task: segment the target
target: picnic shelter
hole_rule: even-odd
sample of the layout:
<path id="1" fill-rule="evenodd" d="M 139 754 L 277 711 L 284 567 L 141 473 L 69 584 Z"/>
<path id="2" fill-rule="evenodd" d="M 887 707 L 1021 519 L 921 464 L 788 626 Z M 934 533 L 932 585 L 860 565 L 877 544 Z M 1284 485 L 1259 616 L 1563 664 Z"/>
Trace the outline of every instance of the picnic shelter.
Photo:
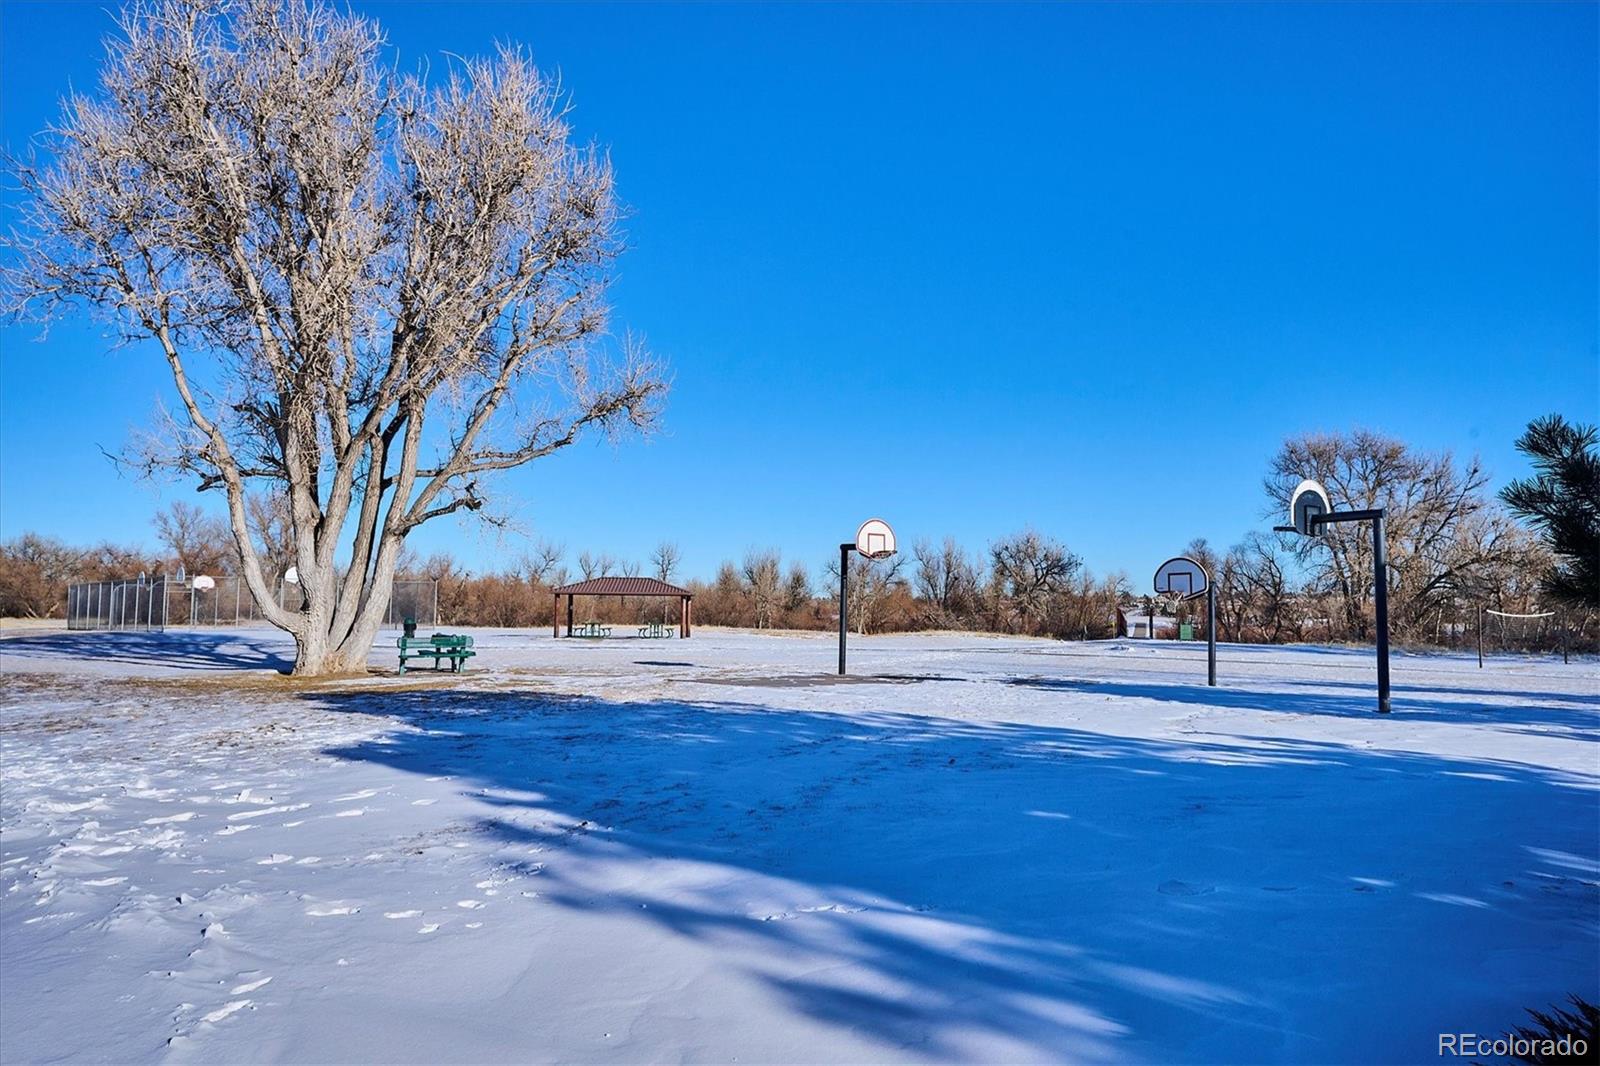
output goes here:
<path id="1" fill-rule="evenodd" d="M 689 638 L 692 621 L 692 593 L 685 589 L 654 578 L 606 576 L 576 582 L 554 588 L 553 617 L 553 636 L 560 637 L 560 610 L 562 596 L 566 597 L 566 614 L 567 636 L 574 636 L 574 598 L 580 596 L 657 598 L 680 600 L 680 622 L 678 633 L 680 638 Z"/>

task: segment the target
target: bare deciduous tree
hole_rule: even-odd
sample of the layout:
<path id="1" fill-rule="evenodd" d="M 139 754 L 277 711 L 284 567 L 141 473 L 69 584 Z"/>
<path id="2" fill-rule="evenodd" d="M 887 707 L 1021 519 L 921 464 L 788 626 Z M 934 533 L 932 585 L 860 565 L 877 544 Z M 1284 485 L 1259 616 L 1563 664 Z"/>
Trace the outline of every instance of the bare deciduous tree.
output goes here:
<path id="1" fill-rule="evenodd" d="M 589 428 L 650 427 L 666 389 L 662 373 L 632 346 L 619 366 L 601 359 L 607 271 L 619 247 L 612 173 L 604 155 L 572 145 L 560 98 L 521 52 L 503 48 L 494 59 L 455 62 L 441 83 L 393 75 L 383 61 L 381 33 L 371 21 L 305 0 L 163 0 L 130 8 L 108 50 L 98 95 L 71 95 L 60 122 L 44 135 L 47 161 L 12 166 L 25 197 L 5 281 L 10 309 L 44 319 L 88 307 L 160 349 L 171 371 L 182 414 L 142 449 L 146 469 L 187 475 L 224 493 L 245 579 L 266 617 L 297 640 L 296 673 L 331 673 L 362 667 L 383 618 L 405 536 L 430 519 L 485 507 L 487 477 L 565 448 Z M 251 535 L 246 501 L 254 485 L 287 493 L 304 604 L 297 612 L 277 607 Z"/>
<path id="2" fill-rule="evenodd" d="M 295 562 L 295 542 L 292 511 L 287 493 L 280 490 L 265 492 L 253 492 L 246 499 L 246 522 L 249 533 L 257 547 L 258 562 L 268 587 L 272 589 Z"/>
<path id="3" fill-rule="evenodd" d="M 1425 454 L 1377 433 L 1359 429 L 1347 435 L 1314 435 L 1288 440 L 1272 462 L 1265 486 L 1274 512 L 1283 514 L 1291 491 L 1301 477 L 1314 477 L 1327 487 L 1337 508 L 1386 508 L 1392 628 L 1397 635 L 1423 637 L 1433 630 L 1437 614 L 1450 600 L 1481 585 L 1495 568 L 1528 547 L 1512 520 L 1484 495 L 1489 477 L 1475 458 L 1459 466 L 1449 453 Z M 1293 538 L 1290 549 L 1312 573 L 1314 589 L 1333 595 L 1343 615 L 1339 629 L 1361 639 L 1371 639 L 1373 586 L 1371 534 L 1366 524 L 1328 525 L 1319 538 Z"/>
<path id="4" fill-rule="evenodd" d="M 561 583 L 557 576 L 563 572 L 561 564 L 565 549 L 563 545 L 544 540 L 537 540 L 522 554 L 520 569 L 525 580 L 536 585 L 548 586 Z"/>
<path id="5" fill-rule="evenodd" d="M 1016 616 L 1026 630 L 1035 630 L 1051 610 L 1054 599 L 1068 588 L 1070 579 L 1080 566 L 1080 559 L 1059 543 L 1032 530 L 1027 530 L 996 542 L 991 547 L 991 580 L 995 596 L 1002 610 Z"/>
<path id="6" fill-rule="evenodd" d="M 681 554 L 678 544 L 663 540 L 652 552 L 650 560 L 656 578 L 664 582 L 671 582 L 680 564 Z"/>
<path id="7" fill-rule="evenodd" d="M 976 614 L 980 593 L 980 580 L 977 566 L 960 547 L 953 537 L 947 537 L 937 546 L 926 540 L 918 541 L 913 550 L 913 588 L 931 606 L 934 624 L 943 627 L 955 627 Z"/>
<path id="8" fill-rule="evenodd" d="M 812 590 L 808 571 L 803 563 L 797 561 L 792 563 L 786 580 L 783 595 L 783 608 L 791 615 L 804 609 L 812 600 Z"/>
<path id="9" fill-rule="evenodd" d="M 168 550 L 174 562 L 190 576 L 204 574 L 214 575 L 233 568 L 237 553 L 229 526 L 225 522 L 196 505 L 179 500 L 172 503 L 168 509 L 157 513 L 153 521 L 158 538 Z"/>
<path id="10" fill-rule="evenodd" d="M 53 538 L 27 533 L 15 539 L 0 544 L 0 616 L 34 618 L 50 617 L 59 614 L 64 603 L 66 585 L 80 574 L 83 553 Z"/>
<path id="11" fill-rule="evenodd" d="M 616 559 L 607 553 L 584 550 L 578 557 L 577 564 L 583 580 L 588 580 L 611 575 L 617 564 Z"/>
<path id="12" fill-rule="evenodd" d="M 874 559 L 858 554 L 849 563 L 849 613 L 848 626 L 857 633 L 865 635 L 873 631 L 884 602 L 897 587 L 905 585 L 902 575 L 906 559 L 905 554 L 897 554 L 884 559 Z M 829 597 L 836 602 L 839 588 L 839 565 L 837 559 L 830 559 L 826 570 L 830 584 Z"/>
<path id="13" fill-rule="evenodd" d="M 748 587 L 755 614 L 756 628 L 771 628 L 776 610 L 781 604 L 782 584 L 779 553 L 774 550 L 752 550 L 746 553 L 742 567 L 742 574 Z"/>

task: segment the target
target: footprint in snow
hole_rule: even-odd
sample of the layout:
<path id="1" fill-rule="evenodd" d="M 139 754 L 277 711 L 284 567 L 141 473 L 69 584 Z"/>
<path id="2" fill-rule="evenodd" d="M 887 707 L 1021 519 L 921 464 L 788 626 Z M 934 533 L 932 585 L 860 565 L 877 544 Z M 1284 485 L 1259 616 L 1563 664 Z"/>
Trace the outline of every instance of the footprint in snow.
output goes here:
<path id="1" fill-rule="evenodd" d="M 294 857 L 291 855 L 279 853 L 275 853 L 266 857 L 257 860 L 257 865 L 275 865 L 291 861 Z"/>

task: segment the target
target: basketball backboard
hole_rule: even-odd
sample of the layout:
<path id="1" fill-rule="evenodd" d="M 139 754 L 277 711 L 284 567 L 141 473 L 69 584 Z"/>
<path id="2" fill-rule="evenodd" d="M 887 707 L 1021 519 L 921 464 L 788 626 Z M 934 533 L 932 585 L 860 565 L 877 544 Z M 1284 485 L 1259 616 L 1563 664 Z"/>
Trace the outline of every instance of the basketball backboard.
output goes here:
<path id="1" fill-rule="evenodd" d="M 1290 525 L 1302 535 L 1321 536 L 1321 525 L 1313 522 L 1312 518 L 1330 514 L 1332 509 L 1327 492 L 1319 482 L 1306 478 L 1295 488 L 1290 501 Z"/>
<path id="2" fill-rule="evenodd" d="M 1189 599 L 1205 594 L 1210 582 L 1209 574 L 1199 562 L 1187 556 L 1178 556 L 1165 561 L 1156 571 L 1153 582 L 1154 591 L 1159 595 L 1172 596 L 1182 599 Z"/>
<path id="3" fill-rule="evenodd" d="M 199 590 L 209 590 L 215 588 L 215 580 L 210 576 L 201 574 L 194 577 L 192 584 L 193 588 Z"/>
<path id="4" fill-rule="evenodd" d="M 858 553 L 869 559 L 881 559 L 896 554 L 896 544 L 894 532 L 884 520 L 874 518 L 867 521 L 861 525 L 856 536 L 855 547 Z"/>

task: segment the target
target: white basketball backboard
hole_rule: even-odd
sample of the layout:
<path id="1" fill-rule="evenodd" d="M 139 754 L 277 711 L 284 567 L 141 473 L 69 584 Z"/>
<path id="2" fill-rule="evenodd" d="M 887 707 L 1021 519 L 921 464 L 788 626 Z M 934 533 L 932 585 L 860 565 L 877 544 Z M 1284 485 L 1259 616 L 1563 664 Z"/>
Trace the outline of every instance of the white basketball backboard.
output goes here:
<path id="1" fill-rule="evenodd" d="M 894 532 L 884 520 L 874 518 L 863 523 L 858 531 L 855 542 L 857 552 L 870 559 L 886 558 L 895 554 L 896 544 Z"/>
<path id="2" fill-rule="evenodd" d="M 215 579 L 207 575 L 198 575 L 193 578 L 192 587 L 198 590 L 209 590 L 215 588 Z"/>
<path id="3" fill-rule="evenodd" d="M 1199 562 L 1187 556 L 1179 556 L 1166 561 L 1156 570 L 1153 583 L 1156 594 L 1187 599 L 1202 595 L 1206 592 L 1210 581 L 1209 574 Z"/>
<path id="4" fill-rule="evenodd" d="M 291 565 L 284 574 L 284 582 L 291 584 L 298 584 L 299 582 L 297 567 Z"/>
<path id="5" fill-rule="evenodd" d="M 1291 494 L 1290 507 L 1290 523 L 1298 533 L 1310 536 L 1321 536 L 1321 526 L 1312 522 L 1312 517 L 1330 514 L 1332 509 L 1327 492 L 1320 483 L 1311 479 L 1304 479 Z"/>

